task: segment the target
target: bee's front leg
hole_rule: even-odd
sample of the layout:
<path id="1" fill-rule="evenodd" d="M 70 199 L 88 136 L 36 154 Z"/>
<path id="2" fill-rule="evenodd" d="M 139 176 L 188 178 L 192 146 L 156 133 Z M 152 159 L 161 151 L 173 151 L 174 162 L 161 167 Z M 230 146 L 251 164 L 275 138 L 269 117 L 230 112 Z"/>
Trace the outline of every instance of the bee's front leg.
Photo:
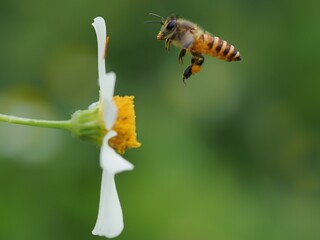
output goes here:
<path id="1" fill-rule="evenodd" d="M 201 70 L 201 67 L 205 59 L 202 55 L 197 54 L 193 54 L 192 60 L 191 61 L 191 65 L 187 67 L 183 75 L 183 81 L 185 84 L 185 80 L 189 78 L 191 75 L 195 74 Z"/>
<path id="2" fill-rule="evenodd" d="M 169 50 L 172 40 L 169 38 L 168 37 L 165 41 L 165 49 L 168 50 Z"/>
<path id="3" fill-rule="evenodd" d="M 178 61 L 179 59 L 179 64 L 183 64 L 183 58 L 185 55 L 187 50 L 184 48 L 185 49 L 181 49 L 181 52 L 180 50 Z"/>

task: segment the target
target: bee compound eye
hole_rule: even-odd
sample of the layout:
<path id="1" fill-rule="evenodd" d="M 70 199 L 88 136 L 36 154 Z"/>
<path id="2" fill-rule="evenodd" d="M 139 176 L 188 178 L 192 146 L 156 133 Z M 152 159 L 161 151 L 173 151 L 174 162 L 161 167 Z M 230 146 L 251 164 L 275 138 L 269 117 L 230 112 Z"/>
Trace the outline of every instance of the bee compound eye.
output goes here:
<path id="1" fill-rule="evenodd" d="M 167 25 L 166 29 L 168 30 L 172 30 L 176 25 L 176 20 L 171 20 Z"/>

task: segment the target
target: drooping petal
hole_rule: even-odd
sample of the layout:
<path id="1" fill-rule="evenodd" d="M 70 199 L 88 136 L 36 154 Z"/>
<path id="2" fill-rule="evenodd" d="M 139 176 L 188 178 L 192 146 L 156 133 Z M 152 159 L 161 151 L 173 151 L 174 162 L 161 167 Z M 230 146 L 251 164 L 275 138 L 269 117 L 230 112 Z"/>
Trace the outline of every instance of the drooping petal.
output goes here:
<path id="1" fill-rule="evenodd" d="M 126 160 L 120 155 L 112 148 L 110 147 L 108 143 L 109 139 L 117 135 L 115 131 L 111 130 L 106 135 L 103 140 L 102 147 L 100 153 L 100 164 L 103 169 L 112 174 L 116 174 L 125 171 L 131 170 L 134 168 L 133 164 L 132 164 Z"/>
<path id="2" fill-rule="evenodd" d="M 99 209 L 97 221 L 95 226 L 92 232 L 92 234 L 106 237 L 111 238 L 118 236 L 122 231 L 124 227 L 123 216 L 122 210 L 117 192 L 114 178 L 114 174 L 111 173 L 106 170 L 103 170 L 101 188 Z"/>
<path id="3" fill-rule="evenodd" d="M 122 231 L 124 226 L 123 219 L 123 215 L 122 210 L 117 191 L 114 178 L 116 174 L 123 171 L 132 170 L 134 166 L 129 162 L 123 158 L 112 149 L 108 144 L 108 140 L 116 135 L 116 131 L 110 130 L 104 138 L 100 154 L 100 162 L 103 172 L 101 187 L 100 200 L 98 216 L 96 224 L 92 233 L 95 235 L 103 236 L 111 238 L 119 235 Z"/>

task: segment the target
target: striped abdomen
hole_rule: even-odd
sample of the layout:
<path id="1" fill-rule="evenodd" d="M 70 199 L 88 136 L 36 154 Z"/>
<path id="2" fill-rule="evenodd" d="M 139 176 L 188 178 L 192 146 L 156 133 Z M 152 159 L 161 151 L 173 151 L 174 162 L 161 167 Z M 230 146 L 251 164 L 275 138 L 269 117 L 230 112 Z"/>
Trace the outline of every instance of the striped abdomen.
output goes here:
<path id="1" fill-rule="evenodd" d="M 237 61 L 241 60 L 240 53 L 234 46 L 230 44 L 226 41 L 221 39 L 220 38 L 207 33 L 203 33 L 198 39 L 199 40 L 195 41 L 191 49 L 191 51 L 196 51 L 194 52 L 202 53 L 219 58 L 223 60 L 230 61 Z"/>

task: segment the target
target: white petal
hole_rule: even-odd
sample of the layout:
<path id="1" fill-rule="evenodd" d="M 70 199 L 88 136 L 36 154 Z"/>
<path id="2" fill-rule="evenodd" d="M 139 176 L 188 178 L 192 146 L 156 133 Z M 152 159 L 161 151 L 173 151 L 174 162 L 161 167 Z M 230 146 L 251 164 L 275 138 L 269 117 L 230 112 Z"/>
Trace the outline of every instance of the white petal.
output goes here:
<path id="1" fill-rule="evenodd" d="M 104 107 L 103 112 L 103 117 L 105 124 L 107 130 L 111 130 L 117 118 L 117 114 L 118 110 L 113 100 L 109 101 L 110 100 L 104 100 L 103 107 Z"/>
<path id="2" fill-rule="evenodd" d="M 112 148 L 110 147 L 108 143 L 109 139 L 115 136 L 116 136 L 116 132 L 112 130 L 106 134 L 106 135 L 103 140 L 103 141 L 100 154 L 100 164 L 103 169 L 112 174 L 116 174 L 125 171 L 131 170 L 134 168 L 133 164 L 132 164 L 126 160 L 120 155 Z"/>
<path id="3" fill-rule="evenodd" d="M 114 72 L 108 72 L 110 73 L 105 73 L 100 77 L 99 78 L 99 84 L 101 93 L 103 97 L 109 100 L 111 100 L 114 94 L 115 83 L 116 81 L 116 76 Z"/>
<path id="4" fill-rule="evenodd" d="M 95 226 L 92 232 L 95 235 L 104 236 L 110 238 L 118 236 L 122 231 L 124 226 L 123 219 L 123 215 L 121 206 L 117 192 L 114 178 L 117 173 L 128 170 L 132 170 L 134 166 L 129 162 L 123 158 L 112 149 L 108 144 L 108 140 L 116 135 L 115 131 L 111 130 L 111 131 L 107 133 L 103 140 L 103 143 L 100 154 L 100 163 L 103 170 L 101 188 L 99 209 L 97 221 Z"/>
<path id="5" fill-rule="evenodd" d="M 101 17 L 96 17 L 94 20 L 93 24 L 92 24 L 96 32 L 98 44 L 98 63 L 99 81 L 100 91 L 102 103 L 104 107 L 103 114 L 104 112 L 104 119 L 107 130 L 112 129 L 117 117 L 117 109 L 112 99 L 114 94 L 114 90 L 116 78 L 115 72 L 106 73 L 105 67 L 106 33 L 106 27 L 104 19 Z"/>
<path id="6" fill-rule="evenodd" d="M 112 72 L 104 74 L 100 79 L 99 77 L 100 93 L 101 94 L 104 108 L 103 112 L 104 114 L 104 119 L 107 130 L 108 130 L 112 129 L 117 117 L 117 108 L 113 101 L 113 97 L 116 78 L 116 74 Z"/>
<path id="7" fill-rule="evenodd" d="M 92 232 L 92 234 L 106 237 L 111 238 L 118 236 L 122 231 L 124 226 L 123 219 L 123 215 L 122 210 L 117 192 L 114 178 L 114 174 L 109 173 L 107 170 L 103 170 L 101 188 L 99 209 L 97 221 L 95 226 Z"/>
<path id="8" fill-rule="evenodd" d="M 94 20 L 94 22 L 92 24 L 96 32 L 98 44 L 98 67 L 99 79 L 104 75 L 106 71 L 105 68 L 105 61 L 106 35 L 106 27 L 104 19 L 101 17 L 96 17 Z"/>

